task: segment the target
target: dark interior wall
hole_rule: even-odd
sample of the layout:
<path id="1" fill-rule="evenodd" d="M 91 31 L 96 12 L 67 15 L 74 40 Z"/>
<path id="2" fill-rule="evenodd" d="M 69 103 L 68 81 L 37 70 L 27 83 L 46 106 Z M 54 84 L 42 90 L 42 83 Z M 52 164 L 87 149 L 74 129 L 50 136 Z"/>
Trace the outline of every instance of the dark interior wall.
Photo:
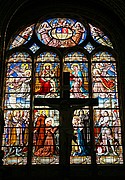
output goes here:
<path id="1" fill-rule="evenodd" d="M 48 0 L 50 1 L 32 0 L 14 0 L 16 1 L 8 0 L 1 0 L 0 13 L 1 20 L 0 21 L 1 32 L 3 36 L 4 35 L 4 31 L 7 31 L 7 41 L 13 33 L 21 27 L 38 19 L 42 16 L 49 14 L 52 14 L 56 12 L 56 14 L 60 14 L 60 12 L 63 16 L 63 13 L 67 14 L 70 12 L 77 16 L 78 15 L 80 15 L 89 19 L 98 25 L 101 25 L 103 29 L 106 26 L 107 31 L 111 31 L 109 30 L 116 27 L 114 26 L 119 26 L 120 30 L 125 21 L 124 16 L 125 11 L 124 0 L 123 2 L 118 0 L 108 0 L 104 1 L 100 0 L 96 1 L 97 0 L 81 0 L 83 1 L 78 0 L 74 2 L 75 1 L 60 1 L 52 0 L 54 1 Z"/>
<path id="2" fill-rule="evenodd" d="M 102 30 L 108 34 L 115 48 L 116 52 L 116 56 L 118 60 L 118 74 L 120 78 L 119 89 L 122 95 L 120 98 L 122 116 L 123 122 L 125 117 L 124 113 L 125 101 L 125 0 L 86 0 L 66 1 L 68 2 L 63 1 L 49 0 L 51 1 L 45 0 L 14 0 L 16 1 L 10 0 L 0 0 L 0 53 L 1 59 L 0 57 L 1 62 L 0 67 L 2 70 L 2 61 L 4 61 L 5 52 L 6 46 L 11 36 L 19 29 L 23 27 L 28 24 L 32 23 L 39 19 L 41 16 L 62 15 L 69 16 L 69 13 L 76 17 L 80 16 L 87 19 L 95 25 L 99 26 Z M 27 169 L 27 167 L 23 167 L 19 169 L 16 166 L 16 174 L 13 167 L 2 167 L 2 171 L 9 179 L 10 175 L 17 177 L 19 176 L 32 175 L 32 177 L 36 177 L 36 174 L 41 177 L 42 175 L 44 176 L 48 175 L 49 176 L 54 177 L 59 175 L 59 169 L 53 166 L 48 172 L 43 170 L 43 174 L 40 167 L 32 169 Z M 116 176 L 120 176 L 118 175 L 124 176 L 125 172 L 124 164 L 123 166 L 109 167 L 105 167 L 105 169 L 101 167 L 98 170 L 98 175 L 107 176 L 105 175 Z M 79 166 L 71 168 L 74 176 L 79 173 L 79 177 L 84 176 L 82 175 L 89 176 L 93 175 L 90 172 L 94 171 L 92 167 L 88 167 L 83 169 Z M 2 86 L 2 72 L 1 75 L 1 81 L 0 86 Z M 5 173 L 8 168 L 8 174 Z M 125 131 L 123 127 L 123 135 Z M 0 98 L 2 95 L 1 91 Z M 125 144 L 123 141 L 123 145 Z"/>
<path id="3" fill-rule="evenodd" d="M 63 174 L 62 176 L 60 169 L 62 169 L 58 166 L 54 166 L 52 165 L 48 168 L 45 166 L 37 165 L 39 166 L 35 166 L 29 167 L 24 166 L 16 167 L 18 166 L 12 167 L 6 167 L 0 168 L 1 172 L 0 173 L 0 177 L 1 179 L 2 180 L 7 179 L 7 180 L 11 178 L 18 179 L 25 178 L 29 179 L 31 178 L 45 180 L 53 180 L 51 179 L 60 180 L 71 180 L 69 179 L 83 180 L 84 178 L 88 179 L 88 177 L 93 178 L 93 179 L 99 177 L 108 177 L 112 178 L 117 177 L 117 178 L 121 177 L 125 177 L 125 170 L 124 166 L 119 166 L 111 167 L 113 166 L 107 167 L 98 167 L 98 169 L 94 169 L 96 168 L 92 166 L 82 166 L 78 165 L 76 166 L 72 166 L 70 170 L 71 170 L 70 175 L 70 179 L 63 178 Z M 1 177 L 5 177 L 3 178 L 1 178 Z"/>

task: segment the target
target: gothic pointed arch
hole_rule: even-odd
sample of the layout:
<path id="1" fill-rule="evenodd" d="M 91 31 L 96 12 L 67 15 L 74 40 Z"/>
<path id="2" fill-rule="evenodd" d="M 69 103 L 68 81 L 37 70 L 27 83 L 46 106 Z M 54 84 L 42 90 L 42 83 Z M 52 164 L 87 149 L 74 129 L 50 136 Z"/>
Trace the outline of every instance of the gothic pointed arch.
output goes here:
<path id="1" fill-rule="evenodd" d="M 2 141 L 2 149 L 4 152 L 3 165 L 26 165 L 30 161 L 32 165 L 41 164 L 60 164 L 60 144 L 59 139 L 60 113 L 57 109 L 47 105 L 40 104 L 36 106 L 33 99 L 38 98 L 44 100 L 50 98 L 53 104 L 54 99 L 58 99 L 62 98 L 63 82 L 63 72 L 70 72 L 69 83 L 70 87 L 69 91 L 70 99 L 78 99 L 97 98 L 99 103 L 97 106 L 86 105 L 75 110 L 72 119 L 73 132 L 72 147 L 70 159 L 70 164 L 92 164 L 94 159 L 93 151 L 96 156 L 95 163 L 99 165 L 116 164 L 123 164 L 123 154 L 120 112 L 117 70 L 117 60 L 114 46 L 108 35 L 101 28 L 82 17 L 79 18 L 74 15 L 70 17 L 63 16 L 42 18 L 32 24 L 30 24 L 19 30 L 10 38 L 7 48 L 5 63 L 4 92 L 3 100 L 4 122 L 4 131 Z"/>

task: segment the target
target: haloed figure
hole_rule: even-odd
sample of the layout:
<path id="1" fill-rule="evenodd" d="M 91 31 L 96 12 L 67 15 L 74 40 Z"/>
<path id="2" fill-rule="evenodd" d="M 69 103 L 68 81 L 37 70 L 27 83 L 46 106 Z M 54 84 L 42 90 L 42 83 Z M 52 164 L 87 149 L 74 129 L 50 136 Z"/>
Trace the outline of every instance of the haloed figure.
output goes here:
<path id="1" fill-rule="evenodd" d="M 43 147 L 42 147 L 35 152 L 34 155 L 39 156 L 52 156 L 55 152 L 55 145 L 54 134 L 57 129 L 57 127 L 54 127 L 52 126 L 53 122 L 53 118 L 49 117 L 48 116 L 45 120 L 45 139 Z"/>
<path id="2" fill-rule="evenodd" d="M 83 128 L 81 125 L 81 121 L 79 117 L 80 116 L 74 116 L 73 119 L 74 135 L 76 137 L 75 152 L 74 151 L 73 156 L 81 156 L 88 155 L 89 152 L 87 150 L 85 146 L 85 145 L 82 132 Z"/>

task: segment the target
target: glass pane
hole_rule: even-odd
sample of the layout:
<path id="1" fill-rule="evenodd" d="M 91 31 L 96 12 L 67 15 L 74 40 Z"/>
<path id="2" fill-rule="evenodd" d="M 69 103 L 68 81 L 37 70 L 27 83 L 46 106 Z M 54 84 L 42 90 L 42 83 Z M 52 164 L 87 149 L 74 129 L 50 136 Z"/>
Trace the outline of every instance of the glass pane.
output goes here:
<path id="1" fill-rule="evenodd" d="M 84 41 L 86 37 L 86 33 L 87 33 L 84 26 L 79 22 L 73 19 L 63 18 L 52 18 L 54 19 L 49 19 L 43 22 L 38 23 L 36 27 L 36 31 L 38 38 L 42 43 L 46 45 L 60 48 L 69 47 L 76 46 L 74 45 L 80 44 Z"/>
<path id="2" fill-rule="evenodd" d="M 94 115 L 94 128 L 95 136 L 96 154 L 96 162 L 99 164 L 123 164 L 123 156 L 121 133 L 121 124 L 119 114 L 119 110 L 117 109 L 103 109 L 105 110 L 99 109 L 101 110 L 95 110 Z"/>
<path id="3" fill-rule="evenodd" d="M 2 139 L 2 149 L 4 152 L 3 164 L 6 165 L 23 165 L 27 164 L 27 160 L 28 142 L 28 136 L 29 132 L 28 128 L 30 116 L 30 111 L 28 110 L 5 110 L 4 115 L 4 123 L 5 121 L 4 131 Z"/>
<path id="4" fill-rule="evenodd" d="M 3 161 L 4 165 L 22 165 L 27 164 L 28 138 L 29 131 L 28 128 L 30 117 L 30 110 L 29 112 L 30 104 L 30 99 L 31 93 L 30 95 L 31 87 L 30 89 L 31 77 L 32 69 L 31 58 L 28 54 L 24 52 L 20 53 L 21 52 L 16 52 L 11 55 L 6 61 L 5 93 L 4 110 L 4 122 L 5 120 L 4 133 L 2 139 L 2 148 L 4 151 L 4 156 Z"/>
<path id="5" fill-rule="evenodd" d="M 36 64 L 35 77 L 35 97 L 48 98 L 58 98 L 60 95 L 60 63 L 57 55 L 56 55 L 52 53 L 44 53 L 39 56 L 38 56 Z"/>
<path id="6" fill-rule="evenodd" d="M 25 53 L 16 53 L 9 57 L 7 64 L 6 62 L 6 66 L 7 69 L 6 74 L 6 81 L 5 88 L 6 86 L 5 93 L 5 103 L 4 101 L 5 108 L 29 108 L 30 106 L 30 86 L 31 78 L 32 64 L 28 61 L 31 61 L 30 57 Z"/>
<path id="7" fill-rule="evenodd" d="M 34 115 L 33 130 L 34 128 L 33 135 L 33 151 L 32 164 L 59 164 L 59 111 L 55 110 L 49 110 L 47 109 L 41 110 L 37 109 L 39 110 L 34 110 Z"/>
<path id="8" fill-rule="evenodd" d="M 91 164 L 90 146 L 90 121 L 89 110 L 87 109 L 79 109 L 74 112 L 73 120 L 72 121 L 74 132 L 72 143 L 72 150 L 70 160 L 70 164 Z"/>
<path id="9" fill-rule="evenodd" d="M 64 63 L 64 71 L 66 72 L 70 72 L 70 98 L 88 98 L 88 81 L 89 83 L 88 74 L 88 65 L 86 57 L 85 58 L 84 54 L 77 52 L 79 53 L 71 53 L 65 56 Z"/>
<path id="10" fill-rule="evenodd" d="M 113 46 L 110 40 L 103 32 L 104 31 L 102 31 L 98 28 L 90 24 L 89 23 L 91 34 L 92 36 L 95 41 L 105 46 L 105 45 L 110 47 L 113 48 Z"/>
<path id="11" fill-rule="evenodd" d="M 117 76 L 115 59 L 111 55 L 106 52 L 100 52 L 95 54 L 93 58 L 93 62 L 91 67 L 92 77 L 92 87 L 93 97 L 94 97 L 98 98 L 99 104 L 98 109 L 95 108 L 94 113 L 94 130 L 95 136 L 96 156 L 96 160 L 97 164 L 122 164 L 123 162 L 122 149 L 121 128 L 121 123 L 119 113 L 118 91 L 117 82 Z"/>
<path id="12" fill-rule="evenodd" d="M 9 44 L 9 49 L 11 49 L 19 46 L 23 44 L 25 44 L 30 40 L 33 33 L 34 25 L 35 24 L 32 25 L 27 27 L 23 30 L 17 35 L 13 38 L 11 40 Z"/>
<path id="13" fill-rule="evenodd" d="M 108 107 L 112 108 L 113 107 L 117 107 L 118 105 L 118 96 L 117 79 L 116 64 L 108 61 L 106 63 L 106 56 L 105 58 L 105 62 L 104 60 L 96 63 L 92 63 L 92 85 L 93 97 L 98 97 L 99 103 L 99 107 L 102 108 Z M 98 55 L 97 58 L 99 58 Z"/>
<path id="14" fill-rule="evenodd" d="M 104 64 L 105 61 L 112 61 L 110 62 L 115 61 L 116 61 L 114 57 L 113 57 L 111 53 L 107 52 L 105 52 L 101 51 L 93 55 L 92 59 L 90 60 L 96 62 L 98 61 L 102 61 Z M 97 65 L 98 67 L 100 63 L 98 62 Z M 115 73 L 117 73 L 116 71 Z M 107 63 L 108 63 L 109 62 L 107 62 Z M 109 66 L 108 67 L 109 69 Z"/>

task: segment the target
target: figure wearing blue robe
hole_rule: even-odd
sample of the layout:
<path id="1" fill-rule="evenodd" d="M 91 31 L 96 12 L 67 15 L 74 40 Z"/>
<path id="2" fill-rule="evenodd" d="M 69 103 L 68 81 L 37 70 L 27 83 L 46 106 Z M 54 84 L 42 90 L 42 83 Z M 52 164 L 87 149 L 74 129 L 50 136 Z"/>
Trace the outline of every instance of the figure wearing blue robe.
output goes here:
<path id="1" fill-rule="evenodd" d="M 78 141 L 77 139 L 79 148 L 80 149 L 79 152 L 75 152 L 74 155 L 77 156 L 82 156 L 90 154 L 89 153 L 86 148 L 84 142 L 81 130 L 80 129 L 79 127 L 77 130 Z"/>

